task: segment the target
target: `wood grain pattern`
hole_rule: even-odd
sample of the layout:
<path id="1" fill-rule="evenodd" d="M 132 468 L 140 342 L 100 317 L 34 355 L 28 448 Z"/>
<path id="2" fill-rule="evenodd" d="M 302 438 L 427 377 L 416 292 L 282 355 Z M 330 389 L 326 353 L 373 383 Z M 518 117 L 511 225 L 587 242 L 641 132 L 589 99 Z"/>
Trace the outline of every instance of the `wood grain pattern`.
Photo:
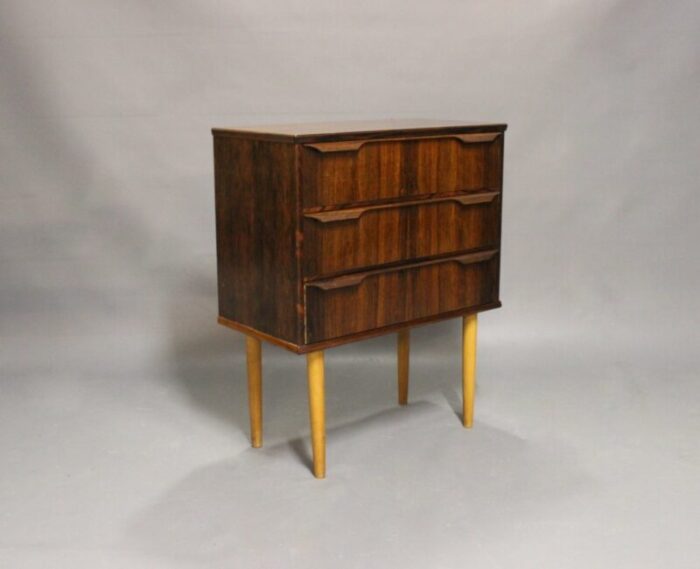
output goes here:
<path id="1" fill-rule="evenodd" d="M 387 122 L 262 128 L 256 131 L 243 129 L 214 129 L 219 322 L 300 354 L 427 322 L 500 307 L 498 297 L 502 169 L 505 125 L 391 121 Z M 469 255 L 491 253 L 480 260 Z"/>
<path id="2" fill-rule="evenodd" d="M 262 353 L 260 340 L 252 336 L 246 336 L 246 343 L 247 368 L 248 386 L 248 400 L 250 424 L 250 431 L 251 445 L 255 448 L 260 448 L 262 445 L 263 427 L 262 423 L 263 419 L 262 386 Z"/>
<path id="3" fill-rule="evenodd" d="M 295 182 L 295 146 L 291 144 L 222 137 L 214 137 L 214 144 L 219 314 L 229 320 L 238 322 L 262 332 L 296 344 L 301 342 L 298 325 L 301 299 L 298 284 L 300 276 L 296 259 L 296 234 L 298 225 L 297 198 Z"/>
<path id="4" fill-rule="evenodd" d="M 465 251 L 470 249 L 494 247 L 498 246 L 500 231 L 500 200 L 497 191 L 477 194 L 402 203 L 368 207 L 306 214 L 304 223 L 305 249 L 303 273 L 308 278 L 406 260 Z"/>
<path id="5" fill-rule="evenodd" d="M 313 219 L 322 223 L 334 223 L 334 222 L 358 219 L 367 212 L 385 209 L 392 209 L 420 205 L 436 204 L 442 202 L 451 202 L 462 205 L 473 205 L 492 202 L 497 196 L 499 192 L 493 191 L 486 192 L 454 194 L 448 196 L 444 196 L 418 200 L 394 200 L 389 202 L 350 208 L 336 209 L 324 211 L 305 213 L 304 218 Z"/>
<path id="6" fill-rule="evenodd" d="M 476 368 L 477 346 L 477 330 L 478 316 L 474 314 L 463 316 L 462 327 L 462 373 L 463 395 L 463 426 L 466 428 L 471 428 L 473 424 L 474 410 L 474 403 L 476 387 Z"/>
<path id="7" fill-rule="evenodd" d="M 306 341 L 311 343 L 364 331 L 453 311 L 471 306 L 491 303 L 498 301 L 498 254 L 492 253 L 485 259 L 477 259 L 470 263 L 457 262 L 452 258 L 406 268 L 397 268 L 387 271 L 372 271 L 355 283 L 323 288 L 317 283 L 308 283 L 305 288 L 307 307 Z"/>
<path id="8" fill-rule="evenodd" d="M 492 259 L 498 252 L 496 249 L 466 253 L 459 255 L 444 257 L 419 260 L 394 266 L 378 268 L 362 272 L 354 272 L 331 278 L 319 280 L 311 281 L 306 284 L 306 288 L 317 288 L 323 290 L 333 290 L 351 287 L 358 285 L 371 276 L 384 275 L 391 272 L 425 267 L 432 265 L 452 262 L 464 265 L 480 262 Z"/>
<path id="9" fill-rule="evenodd" d="M 242 325 L 219 316 L 217 320 L 219 324 L 236 331 L 256 337 L 269 343 L 278 346 L 296 354 L 306 354 L 310 352 L 329 349 L 338 346 L 396 332 L 407 327 L 405 323 L 398 323 L 330 339 L 309 343 L 293 344 Z M 430 324 L 442 320 L 461 317 L 468 314 L 479 313 L 499 308 L 503 305 L 499 301 L 465 307 L 455 310 L 412 320 L 408 325 L 412 328 Z"/>
<path id="10" fill-rule="evenodd" d="M 393 138 L 348 140 L 340 141 L 308 143 L 304 144 L 304 148 L 310 148 L 322 153 L 349 152 L 354 152 L 366 145 L 374 143 L 381 142 L 428 140 L 455 140 L 465 143 L 490 142 L 495 140 L 500 136 L 500 132 L 488 132 L 486 133 L 462 133 L 446 134 L 430 136 L 406 136 Z"/>
<path id="11" fill-rule="evenodd" d="M 315 477 L 321 479 L 325 477 L 326 469 L 325 399 L 324 351 L 315 351 L 307 354 L 307 372 L 309 407 L 309 416 L 310 420 L 313 458 L 313 472 Z"/>
<path id="12" fill-rule="evenodd" d="M 499 135 L 492 141 L 467 144 L 453 138 L 434 138 L 399 140 L 382 140 L 364 145 L 355 152 L 322 153 L 303 146 L 300 153 L 303 203 L 305 208 L 335 206 L 371 200 L 416 196 L 446 192 L 495 190 L 500 187 L 500 148 L 503 136 Z"/>
<path id="13" fill-rule="evenodd" d="M 504 124 L 494 124 L 472 123 L 427 119 L 392 119 L 386 120 L 336 121 L 329 122 L 267 125 L 259 125 L 229 128 L 215 128 L 211 130 L 216 136 L 301 143 L 317 141 L 328 141 L 413 136 L 432 136 L 450 133 L 462 133 L 504 132 L 508 126 Z"/>

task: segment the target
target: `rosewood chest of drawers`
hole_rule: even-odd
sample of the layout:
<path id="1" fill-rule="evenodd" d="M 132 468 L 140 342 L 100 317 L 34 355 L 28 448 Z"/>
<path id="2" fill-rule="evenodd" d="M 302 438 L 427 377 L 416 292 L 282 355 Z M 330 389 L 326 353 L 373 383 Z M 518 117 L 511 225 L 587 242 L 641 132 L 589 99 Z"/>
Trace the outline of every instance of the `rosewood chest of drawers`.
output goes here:
<path id="1" fill-rule="evenodd" d="M 463 349 L 464 425 L 472 426 L 477 312 L 499 307 L 499 277 L 504 133 L 507 125 L 414 120 L 291 125 L 213 129 L 214 145 L 219 311 L 219 323 L 247 334 L 249 404 L 253 447 L 262 444 L 261 339 L 307 356 L 315 476 L 325 476 L 324 389 L 323 349 L 389 332 L 397 332 L 399 403 L 406 404 L 408 384 L 409 327 L 452 317 L 463 317 Z"/>

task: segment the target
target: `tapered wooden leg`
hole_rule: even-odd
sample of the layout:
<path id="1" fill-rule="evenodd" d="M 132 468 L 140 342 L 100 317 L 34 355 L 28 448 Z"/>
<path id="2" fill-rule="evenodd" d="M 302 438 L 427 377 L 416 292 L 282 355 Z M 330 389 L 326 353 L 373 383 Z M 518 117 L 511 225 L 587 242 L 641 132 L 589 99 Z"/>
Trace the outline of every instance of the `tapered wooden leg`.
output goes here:
<path id="1" fill-rule="evenodd" d="M 406 328 L 399 331 L 397 341 L 398 376 L 398 401 L 399 405 L 407 405 L 408 399 L 409 371 L 410 336 L 410 329 Z"/>
<path id="2" fill-rule="evenodd" d="M 463 362 L 462 372 L 463 388 L 463 421 L 464 427 L 468 428 L 472 427 L 474 411 L 474 403 L 476 380 L 476 355 L 477 333 L 477 314 L 463 316 L 462 358 Z"/>
<path id="3" fill-rule="evenodd" d="M 250 422 L 250 431 L 251 443 L 253 447 L 258 448 L 262 446 L 262 368 L 261 341 L 251 336 L 247 336 L 246 343 L 247 355 L 248 399 Z"/>
<path id="4" fill-rule="evenodd" d="M 316 478 L 325 478 L 325 407 L 324 352 L 319 351 L 307 353 L 307 367 L 311 434 L 313 454 L 313 473 Z"/>

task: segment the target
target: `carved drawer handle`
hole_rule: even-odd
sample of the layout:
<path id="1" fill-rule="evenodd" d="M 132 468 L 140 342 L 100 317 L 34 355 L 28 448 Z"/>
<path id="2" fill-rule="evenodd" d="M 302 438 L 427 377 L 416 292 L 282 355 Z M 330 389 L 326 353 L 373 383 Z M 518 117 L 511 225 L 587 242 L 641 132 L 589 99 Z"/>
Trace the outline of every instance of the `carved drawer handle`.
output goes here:
<path id="1" fill-rule="evenodd" d="M 373 205 L 362 207 L 310 213 L 304 214 L 304 217 L 315 220 L 322 223 L 329 223 L 352 220 L 357 220 L 367 212 L 393 208 L 406 207 L 426 204 L 428 205 L 447 202 L 455 202 L 463 206 L 480 204 L 492 202 L 500 192 L 495 191 L 483 192 L 438 198 L 419 200 L 414 200 L 395 203 Z"/>
<path id="2" fill-rule="evenodd" d="M 419 268 L 431 265 L 451 262 L 455 262 L 464 266 L 489 260 L 499 253 L 497 249 L 491 249 L 491 250 L 469 253 L 453 257 L 436 259 L 382 269 L 378 269 L 365 272 L 339 276 L 334 278 L 306 283 L 306 288 L 313 287 L 326 291 L 354 287 L 359 285 L 367 278 L 376 275 L 384 274 L 397 271 Z"/>
<path id="3" fill-rule="evenodd" d="M 323 290 L 332 290 L 352 287 L 357 286 L 363 282 L 369 275 L 366 273 L 356 273 L 358 274 L 347 275 L 327 280 L 307 283 L 306 287 L 314 287 Z"/>
<path id="4" fill-rule="evenodd" d="M 465 144 L 475 143 L 492 142 L 502 135 L 500 132 L 489 132 L 485 133 L 451 134 L 432 136 L 399 138 L 367 139 L 329 142 L 307 143 L 302 146 L 312 149 L 321 153 L 356 152 L 364 145 L 370 143 L 393 142 L 424 140 L 456 139 Z"/>

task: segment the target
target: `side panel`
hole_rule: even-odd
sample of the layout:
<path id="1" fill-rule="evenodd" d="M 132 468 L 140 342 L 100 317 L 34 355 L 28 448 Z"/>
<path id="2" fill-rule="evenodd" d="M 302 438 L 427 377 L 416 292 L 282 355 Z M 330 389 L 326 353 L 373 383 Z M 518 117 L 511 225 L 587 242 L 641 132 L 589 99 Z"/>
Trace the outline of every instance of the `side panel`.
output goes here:
<path id="1" fill-rule="evenodd" d="M 296 254 L 297 200 L 295 188 L 295 160 L 293 144 L 219 136 L 214 136 L 214 145 L 217 249 L 219 315 L 229 320 L 293 343 L 300 343 L 297 306 L 300 302 Z"/>

